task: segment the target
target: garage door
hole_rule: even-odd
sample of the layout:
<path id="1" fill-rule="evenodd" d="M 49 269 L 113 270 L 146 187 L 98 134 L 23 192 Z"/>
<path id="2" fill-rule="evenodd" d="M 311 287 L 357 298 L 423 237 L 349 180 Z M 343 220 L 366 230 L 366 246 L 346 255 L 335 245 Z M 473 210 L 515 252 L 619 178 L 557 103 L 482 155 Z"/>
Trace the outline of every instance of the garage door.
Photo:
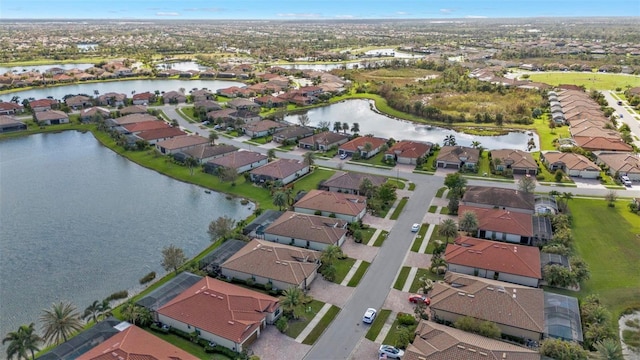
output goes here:
<path id="1" fill-rule="evenodd" d="M 251 345 L 258 337 L 258 333 L 259 331 L 257 328 L 256 331 L 245 340 L 242 345 L 242 348 L 245 349 Z"/>

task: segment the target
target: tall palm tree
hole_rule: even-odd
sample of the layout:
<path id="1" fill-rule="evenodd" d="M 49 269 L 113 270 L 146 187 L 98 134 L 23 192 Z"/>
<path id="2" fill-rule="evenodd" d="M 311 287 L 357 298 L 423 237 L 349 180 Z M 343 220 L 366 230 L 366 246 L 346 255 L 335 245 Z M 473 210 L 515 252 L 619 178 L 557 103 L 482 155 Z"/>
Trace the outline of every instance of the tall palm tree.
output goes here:
<path id="1" fill-rule="evenodd" d="M 456 140 L 454 135 L 447 135 L 444 140 L 444 145 L 447 146 L 455 146 L 456 144 Z"/>
<path id="2" fill-rule="evenodd" d="M 343 253 L 342 254 L 342 250 L 339 246 L 335 245 L 330 245 L 322 252 L 321 256 L 321 260 L 323 264 L 329 266 L 334 264 L 336 260 L 337 260 L 342 257 Z"/>
<path id="3" fill-rule="evenodd" d="M 283 292 L 283 297 L 280 303 L 282 307 L 284 313 L 292 315 L 293 318 L 296 319 L 300 318 L 304 313 L 304 295 L 299 287 L 291 287 Z"/>
<path id="4" fill-rule="evenodd" d="M 63 341 L 66 342 L 71 335 L 78 331 L 82 330 L 83 326 L 80 316 L 73 304 L 69 302 L 62 301 L 59 303 L 54 303 L 50 309 L 44 309 L 40 319 L 43 325 L 44 335 L 43 337 L 45 341 L 50 342 L 59 343 Z"/>
<path id="5" fill-rule="evenodd" d="M 355 134 L 359 133 L 360 132 L 359 123 L 354 122 L 351 128 L 351 132 Z"/>
<path id="6" fill-rule="evenodd" d="M 481 143 L 478 141 L 472 141 L 471 146 L 472 148 L 476 149 L 480 147 Z"/>
<path id="7" fill-rule="evenodd" d="M 287 198 L 286 193 L 282 191 L 279 191 L 273 194 L 273 204 L 278 207 L 281 212 L 282 208 L 287 204 Z"/>
<path id="8" fill-rule="evenodd" d="M 87 320 L 87 322 L 88 322 L 92 320 L 97 323 L 101 312 L 102 303 L 100 301 L 96 300 L 93 303 L 86 308 L 82 316 L 83 319 Z"/>
<path id="9" fill-rule="evenodd" d="M 18 359 L 24 358 L 25 359 L 29 359 L 27 352 L 31 352 L 31 359 L 35 359 L 35 352 L 39 351 L 38 344 L 42 343 L 42 338 L 35 333 L 35 324 L 31 323 L 30 325 L 21 325 L 17 331 L 9 332 L 2 341 L 3 346 L 6 342 L 10 342 L 6 350 L 7 358 L 11 360 L 14 356 Z"/>
<path id="10" fill-rule="evenodd" d="M 339 133 L 342 129 L 342 123 L 339 121 L 335 121 L 333 125 L 333 131 Z"/>
<path id="11" fill-rule="evenodd" d="M 315 153 L 311 151 L 307 151 L 303 156 L 304 163 L 309 166 L 310 166 L 314 165 Z"/>
<path id="12" fill-rule="evenodd" d="M 449 239 L 449 238 L 454 237 L 457 235 L 458 231 L 458 226 L 454 220 L 452 219 L 445 219 L 439 224 L 438 233 L 441 236 L 445 236 L 446 240 L 447 244 Z"/>
<path id="13" fill-rule="evenodd" d="M 342 127 L 343 132 L 346 134 L 346 131 L 350 130 L 349 129 L 349 124 L 347 122 L 343 122 Z"/>
<path id="14" fill-rule="evenodd" d="M 469 234 L 473 233 L 477 230 L 478 224 L 478 219 L 476 213 L 472 211 L 465 211 L 462 215 L 462 217 L 459 224 L 460 228 L 461 229 L 465 231 Z"/>

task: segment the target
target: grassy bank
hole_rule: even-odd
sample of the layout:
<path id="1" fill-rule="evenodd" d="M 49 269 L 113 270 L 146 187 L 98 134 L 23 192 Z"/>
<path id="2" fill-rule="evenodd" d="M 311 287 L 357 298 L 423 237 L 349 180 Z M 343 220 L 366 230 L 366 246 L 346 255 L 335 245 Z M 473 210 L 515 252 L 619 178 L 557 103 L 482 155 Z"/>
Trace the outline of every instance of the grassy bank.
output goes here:
<path id="1" fill-rule="evenodd" d="M 529 80 L 536 82 L 542 82 L 551 85 L 556 86 L 560 84 L 571 84 L 585 87 L 587 89 L 610 90 L 618 88 L 636 87 L 640 85 L 640 77 L 621 74 L 598 73 L 578 72 L 552 72 L 548 73 L 533 73 L 529 74 Z"/>

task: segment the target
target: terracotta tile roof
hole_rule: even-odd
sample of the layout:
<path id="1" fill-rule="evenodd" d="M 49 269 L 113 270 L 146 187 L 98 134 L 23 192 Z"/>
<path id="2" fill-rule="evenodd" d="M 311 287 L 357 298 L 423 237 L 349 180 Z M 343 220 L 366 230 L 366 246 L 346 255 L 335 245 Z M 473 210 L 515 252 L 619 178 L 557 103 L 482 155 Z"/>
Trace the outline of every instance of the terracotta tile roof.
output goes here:
<path id="1" fill-rule="evenodd" d="M 118 125 L 125 125 L 133 123 L 151 121 L 156 121 L 159 119 L 154 116 L 144 113 L 146 114 L 132 114 L 113 119 L 111 121 Z"/>
<path id="2" fill-rule="evenodd" d="M 445 276 L 445 282 L 436 282 L 431 292 L 431 309 L 449 312 L 463 316 L 470 316 L 478 319 L 491 321 L 495 323 L 540 333 L 544 333 L 544 293 L 542 289 L 534 288 L 449 272 Z"/>
<path id="3" fill-rule="evenodd" d="M 320 265 L 319 260 L 321 256 L 320 252 L 263 240 L 254 239 L 224 262 L 220 268 L 241 272 L 250 275 L 254 275 L 286 283 L 296 287 L 303 283 L 305 279 L 317 271 Z"/>
<path id="4" fill-rule="evenodd" d="M 198 358 L 179 348 L 133 325 L 116 334 L 77 358 L 77 360 L 111 360 L 115 359 L 124 360 L 194 360 Z"/>
<path id="5" fill-rule="evenodd" d="M 265 318 L 267 313 L 272 313 L 279 307 L 279 299 L 261 293 L 209 277 L 205 277 L 157 310 L 160 314 L 235 342 L 241 343 L 258 327 Z"/>
<path id="6" fill-rule="evenodd" d="M 583 118 L 567 119 L 568 122 L 571 127 L 575 127 L 594 126 L 604 128 L 607 123 L 609 123 L 609 119 L 594 118 L 591 117 L 587 118 Z"/>
<path id="7" fill-rule="evenodd" d="M 57 100 L 49 99 L 41 99 L 39 100 L 35 100 L 29 101 L 29 105 L 31 108 L 44 107 L 49 107 L 58 103 L 58 101 Z"/>
<path id="8" fill-rule="evenodd" d="M 229 117 L 237 112 L 237 110 L 228 108 L 224 109 L 207 112 L 207 118 L 213 119 L 220 118 L 229 118 Z"/>
<path id="9" fill-rule="evenodd" d="M 595 154 L 599 161 L 605 163 L 609 168 L 615 172 L 630 173 L 640 174 L 640 157 L 631 153 L 613 153 L 599 152 Z"/>
<path id="10" fill-rule="evenodd" d="M 302 198 L 294 204 L 294 207 L 317 210 L 339 214 L 343 214 L 353 216 L 360 214 L 366 207 L 366 198 L 362 196 L 317 190 L 311 190 Z"/>
<path id="11" fill-rule="evenodd" d="M 257 176 L 265 176 L 270 177 L 274 179 L 283 179 L 291 175 L 308 167 L 302 160 L 290 159 L 279 159 L 255 169 L 251 170 L 250 173 Z"/>
<path id="12" fill-rule="evenodd" d="M 408 345 L 403 360 L 418 360 L 422 359 L 437 360 L 540 360 L 540 355 L 535 351 L 501 341 L 470 333 L 444 325 L 422 320 L 415 331 L 415 339 Z"/>
<path id="13" fill-rule="evenodd" d="M 415 159 L 425 156 L 431 150 L 432 144 L 425 143 L 413 141 L 408 141 L 404 140 L 395 143 L 385 154 L 396 155 L 400 157 Z"/>
<path id="14" fill-rule="evenodd" d="M 244 166 L 254 163 L 266 160 L 268 157 L 260 153 L 249 151 L 236 151 L 215 159 L 208 161 L 208 163 L 224 167 L 237 169 Z"/>
<path id="15" fill-rule="evenodd" d="M 344 134 L 335 133 L 335 132 L 326 131 L 321 133 L 315 134 L 309 137 L 299 140 L 299 143 L 308 144 L 315 146 L 316 144 L 321 145 L 330 146 L 328 145 L 334 144 L 348 138 L 348 136 Z"/>
<path id="16" fill-rule="evenodd" d="M 132 133 L 152 130 L 165 129 L 171 128 L 172 126 L 163 121 L 156 120 L 152 121 L 141 122 L 124 125 L 123 127 Z"/>
<path id="17" fill-rule="evenodd" d="M 550 164 L 561 163 L 569 170 L 595 170 L 599 171 L 600 169 L 597 165 L 590 160 L 584 156 L 579 154 L 571 153 L 557 152 L 552 151 L 548 152 L 544 152 L 542 155 L 545 160 Z"/>
<path id="18" fill-rule="evenodd" d="M 343 220 L 334 218 L 298 213 L 287 211 L 265 229 L 265 233 L 298 239 L 307 240 L 319 243 L 334 245 L 348 232 L 346 228 L 347 222 Z"/>
<path id="19" fill-rule="evenodd" d="M 482 208 L 471 206 L 459 205 L 459 218 L 462 217 L 465 211 L 471 211 L 477 214 L 478 222 L 478 229 L 483 230 L 492 231 L 529 237 L 533 236 L 533 222 L 531 214 L 491 208 Z"/>
<path id="20" fill-rule="evenodd" d="M 235 146 L 223 144 L 214 145 L 207 144 L 203 145 L 199 145 L 194 148 L 188 149 L 182 152 L 197 159 L 201 159 L 231 153 L 239 149 Z"/>
<path id="21" fill-rule="evenodd" d="M 485 240 L 464 236 L 460 236 L 454 242 L 454 244 L 448 244 L 445 253 L 445 258 L 448 263 L 466 266 L 479 269 L 491 270 L 496 272 L 523 276 L 537 279 L 541 279 L 540 250 L 536 247 L 517 245 Z"/>
<path id="22" fill-rule="evenodd" d="M 602 137 L 612 139 L 620 139 L 620 135 L 617 131 L 608 129 L 598 126 L 587 126 L 573 126 L 570 128 L 570 132 L 573 137 Z"/>
<path id="23" fill-rule="evenodd" d="M 10 110 L 14 110 L 23 109 L 23 106 L 21 105 L 9 102 L 4 102 L 0 101 L 0 110 L 5 111 Z"/>
<path id="24" fill-rule="evenodd" d="M 622 151 L 627 152 L 632 150 L 632 147 L 620 139 L 614 139 L 602 137 L 586 137 L 578 136 L 573 138 L 576 144 L 586 150 L 596 151 L 599 150 Z"/>
<path id="25" fill-rule="evenodd" d="M 365 178 L 370 180 L 373 186 L 379 186 L 385 183 L 388 178 L 383 176 L 369 174 L 363 173 L 351 172 L 347 172 L 337 171 L 332 177 L 322 183 L 322 186 L 326 188 L 333 187 L 343 189 L 347 189 L 351 190 L 358 191 L 362 182 Z"/>
<path id="26" fill-rule="evenodd" d="M 154 93 L 149 92 L 145 92 L 143 93 L 137 93 L 133 95 L 132 100 L 144 100 L 148 101 L 156 96 Z"/>
<path id="27" fill-rule="evenodd" d="M 479 149 L 469 148 L 471 147 L 455 146 L 443 146 L 437 156 L 437 161 L 442 161 L 452 163 L 459 163 L 461 158 L 465 157 L 468 159 L 464 162 L 471 163 L 477 163 L 480 155 Z"/>
<path id="28" fill-rule="evenodd" d="M 492 150 L 490 154 L 491 154 L 492 159 L 502 159 L 502 164 L 509 165 L 515 169 L 537 169 L 537 164 L 534 159 L 531 153 L 526 152 L 521 150 L 507 149 L 501 149 L 497 150 Z"/>
<path id="29" fill-rule="evenodd" d="M 273 134 L 273 138 L 288 139 L 293 139 L 304 136 L 308 136 L 309 134 L 313 134 L 313 129 L 307 127 L 299 126 L 289 126 L 280 130 Z"/>
<path id="30" fill-rule="evenodd" d="M 364 152 L 364 147 L 366 143 L 371 143 L 372 147 L 372 150 L 381 147 L 388 140 L 381 138 L 365 136 L 360 136 L 340 146 L 339 149 L 344 151 L 355 152 L 359 150 Z"/>
<path id="31" fill-rule="evenodd" d="M 179 136 L 157 143 L 158 146 L 170 150 L 175 150 L 183 148 L 197 145 L 210 143 L 210 140 L 201 136 L 195 135 L 182 135 L 184 136 Z"/>
<path id="32" fill-rule="evenodd" d="M 180 136 L 184 136 L 187 134 L 178 128 L 170 127 L 166 127 L 164 128 L 158 128 L 151 130 L 143 131 L 137 134 L 136 136 L 142 139 L 147 141 L 161 139 L 171 138 Z"/>
<path id="33" fill-rule="evenodd" d="M 134 114 L 138 113 L 142 114 L 147 113 L 147 106 L 141 105 L 131 105 L 133 106 L 128 106 L 123 108 L 119 110 L 121 115 Z"/>
<path id="34" fill-rule="evenodd" d="M 261 120 L 256 122 L 246 124 L 241 126 L 245 131 L 260 132 L 267 131 L 272 128 L 281 128 L 286 127 L 289 125 L 271 120 Z"/>
<path id="35" fill-rule="evenodd" d="M 48 110 L 50 111 L 35 112 L 36 119 L 39 121 L 55 120 L 68 118 L 67 114 L 61 111 L 53 110 Z"/>
<path id="36" fill-rule="evenodd" d="M 512 189 L 482 186 L 467 186 L 467 187 L 461 200 L 461 205 L 466 205 L 481 204 L 493 207 L 505 207 L 529 210 L 533 211 L 535 207 L 535 199 L 534 194 L 529 193 L 529 194 L 516 190 Z"/>
<path id="37" fill-rule="evenodd" d="M 110 111 L 107 109 L 100 107 L 92 107 L 84 109 L 80 112 L 80 118 L 85 118 L 93 116 L 98 113 L 100 113 L 103 117 L 107 117 L 110 116 Z"/>

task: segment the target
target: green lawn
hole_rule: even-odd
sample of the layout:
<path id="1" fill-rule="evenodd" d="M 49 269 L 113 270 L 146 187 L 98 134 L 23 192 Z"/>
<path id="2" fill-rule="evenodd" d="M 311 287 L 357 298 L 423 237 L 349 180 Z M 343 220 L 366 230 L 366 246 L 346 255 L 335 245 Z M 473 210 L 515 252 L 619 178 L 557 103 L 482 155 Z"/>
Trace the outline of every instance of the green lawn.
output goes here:
<path id="1" fill-rule="evenodd" d="M 375 228 L 369 227 L 370 228 L 362 229 L 360 230 L 362 234 L 363 238 L 363 244 L 368 244 L 376 230 Z"/>
<path id="2" fill-rule="evenodd" d="M 388 231 L 384 230 L 382 230 L 379 234 L 377 238 L 374 242 L 373 246 L 380 247 L 386 239 L 389 233 Z"/>
<path id="3" fill-rule="evenodd" d="M 363 260 L 353 276 L 348 283 L 347 286 L 352 287 L 356 287 L 366 272 L 370 265 L 370 263 Z"/>
<path id="4" fill-rule="evenodd" d="M 421 226 L 418 232 L 414 242 L 412 245 L 411 251 L 416 252 L 418 252 L 422 244 L 425 239 L 424 239 L 429 226 L 429 225 L 425 224 L 421 224 Z"/>
<path id="5" fill-rule="evenodd" d="M 413 332 L 417 326 L 418 325 L 413 325 L 408 327 L 406 326 L 400 325 L 400 324 L 397 318 L 396 319 L 391 326 L 391 330 L 388 333 L 383 342 L 385 344 L 396 346 L 397 342 L 397 338 L 398 330 L 401 328 L 408 328 Z"/>
<path id="6" fill-rule="evenodd" d="M 170 343 L 176 346 L 201 359 L 224 360 L 230 359 L 229 358 L 221 354 L 206 353 L 203 347 L 198 344 L 171 333 L 167 334 L 162 333 L 153 331 L 148 328 L 142 328 L 146 331 L 161 339 Z"/>
<path id="7" fill-rule="evenodd" d="M 370 340 L 374 342 L 392 311 L 388 309 L 381 309 L 378 313 L 375 320 L 371 325 L 365 337 Z"/>
<path id="8" fill-rule="evenodd" d="M 430 254 L 432 254 L 435 247 L 435 240 L 441 238 L 438 234 L 438 231 L 439 225 L 435 225 L 427 246 L 425 250 L 425 253 Z M 446 239 L 442 239 L 443 241 Z"/>
<path id="9" fill-rule="evenodd" d="M 372 165 L 390 168 L 394 167 L 393 166 L 385 163 L 383 162 L 384 156 L 384 154 L 385 153 L 381 152 L 368 159 L 361 159 L 355 160 L 351 159 L 352 162 Z"/>
<path id="10" fill-rule="evenodd" d="M 439 198 L 443 198 L 442 197 L 444 193 L 447 189 L 447 187 L 443 187 L 439 188 L 435 196 L 435 197 Z"/>
<path id="11" fill-rule="evenodd" d="M 551 173 L 546 166 L 540 162 L 540 152 L 536 152 L 532 154 L 534 159 L 538 164 L 539 168 L 538 177 L 542 176 L 544 178 L 538 181 L 540 181 L 557 183 L 555 179 L 555 173 Z M 565 176 L 561 182 L 561 183 L 572 184 L 574 183 L 569 176 Z"/>
<path id="12" fill-rule="evenodd" d="M 335 171 L 322 168 L 323 169 L 317 168 L 314 171 L 297 180 L 293 184 L 295 192 L 299 190 L 309 190 L 316 189 L 320 181 L 328 179 L 335 174 Z"/>
<path id="13" fill-rule="evenodd" d="M 410 191 L 414 191 L 416 187 L 416 184 L 412 182 L 408 184 L 410 185 L 409 186 L 408 190 Z"/>
<path id="14" fill-rule="evenodd" d="M 316 341 L 322 334 L 324 331 L 338 314 L 341 309 L 336 306 L 332 304 L 329 309 L 318 323 L 305 339 L 304 339 L 302 343 L 308 345 L 313 345 Z"/>
<path id="15" fill-rule="evenodd" d="M 570 201 L 569 206 L 574 218 L 573 229 L 576 251 L 589 265 L 591 273 L 591 279 L 584 284 L 579 294 L 580 298 L 589 294 L 599 294 L 602 301 L 614 314 L 613 320 L 617 325 L 617 320 L 623 310 L 629 307 L 640 307 L 640 216 L 632 214 L 627 208 L 628 200 L 617 200 L 615 208 L 609 208 L 604 200 L 593 200 L 576 198 Z"/>
<path id="16" fill-rule="evenodd" d="M 307 306 L 311 308 L 311 311 L 305 314 L 304 316 L 297 320 L 289 320 L 289 326 L 285 334 L 290 337 L 295 339 L 304 329 L 325 304 L 319 300 L 314 300 Z"/>
<path id="17" fill-rule="evenodd" d="M 539 119 L 535 119 L 533 125 L 536 132 L 539 136 L 540 140 L 540 149 L 535 150 L 557 150 L 554 144 L 553 145 L 553 140 L 559 138 L 570 138 L 569 126 L 554 127 L 553 129 L 548 126 L 548 117 L 545 115 Z"/>
<path id="18" fill-rule="evenodd" d="M 387 180 L 387 183 L 390 183 L 396 186 L 396 188 L 401 190 L 405 188 L 405 182 L 403 181 L 392 179 L 391 178 Z"/>
<path id="19" fill-rule="evenodd" d="M 335 262 L 336 273 L 335 278 L 333 282 L 339 284 L 343 281 L 347 274 L 351 269 L 355 263 L 356 260 L 352 258 L 347 258 L 345 259 L 339 260 Z"/>
<path id="20" fill-rule="evenodd" d="M 551 73 L 534 73 L 530 74 L 529 79 L 535 82 L 541 82 L 556 86 L 560 84 L 571 84 L 580 86 L 584 86 L 588 90 L 592 89 L 603 90 L 613 90 L 617 88 L 625 89 L 627 86 L 634 87 L 640 86 L 640 78 L 633 76 L 629 76 L 621 74 L 597 73 L 569 72 L 555 72 Z"/>
<path id="21" fill-rule="evenodd" d="M 397 278 L 394 284 L 393 288 L 401 291 L 406 281 L 409 274 L 410 269 L 411 268 L 407 266 L 403 266 L 398 274 Z"/>
<path id="22" fill-rule="evenodd" d="M 391 220 L 397 220 L 402 212 L 408 200 L 409 199 L 405 197 L 405 198 L 400 199 L 399 203 L 390 217 Z"/>
<path id="23" fill-rule="evenodd" d="M 437 207 L 436 205 L 431 205 L 428 209 L 428 213 L 436 213 Z"/>
<path id="24" fill-rule="evenodd" d="M 424 277 L 425 277 L 434 281 L 443 280 L 445 276 L 435 274 L 427 269 L 421 268 L 419 268 L 416 273 L 409 291 L 413 293 L 418 293 L 420 289 L 420 279 Z"/>

